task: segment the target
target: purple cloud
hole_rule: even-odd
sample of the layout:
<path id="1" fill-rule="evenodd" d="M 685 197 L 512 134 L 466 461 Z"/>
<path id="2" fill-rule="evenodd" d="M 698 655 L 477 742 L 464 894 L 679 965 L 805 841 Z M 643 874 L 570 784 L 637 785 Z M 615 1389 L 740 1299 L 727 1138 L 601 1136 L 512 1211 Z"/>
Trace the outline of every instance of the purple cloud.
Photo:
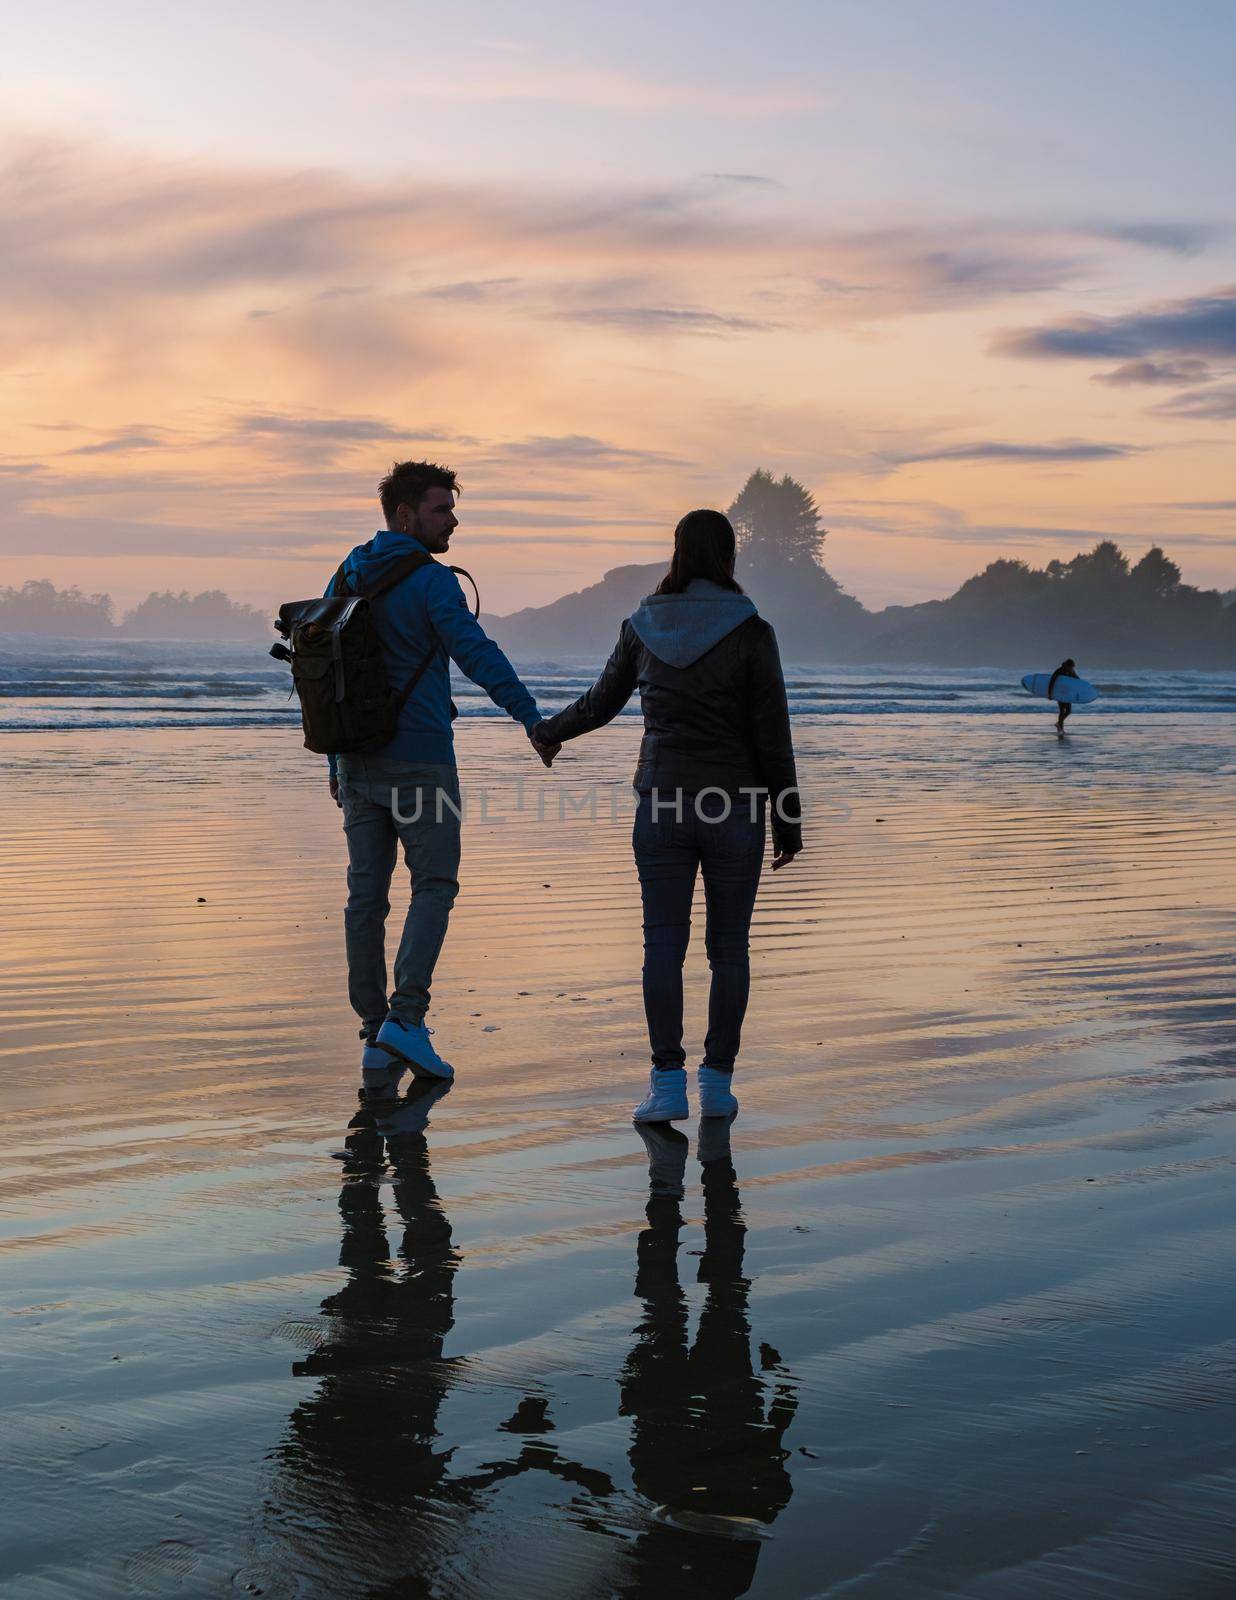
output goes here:
<path id="1" fill-rule="evenodd" d="M 915 463 L 951 461 L 1025 462 L 1081 462 L 1124 458 L 1139 452 L 1135 446 L 1067 440 L 1040 444 L 1021 444 L 998 441 L 979 441 L 919 450 L 885 456 L 882 460 L 895 467 Z"/>
<path id="2" fill-rule="evenodd" d="M 1146 358 L 1128 361 L 1110 372 L 1096 375 L 1093 381 L 1116 387 L 1136 385 L 1162 385 L 1179 386 L 1206 382 L 1211 375 L 1211 368 L 1205 360 L 1195 357 L 1180 357 L 1157 361 Z"/>
<path id="3" fill-rule="evenodd" d="M 1230 360 L 1236 357 L 1236 284 L 1205 294 L 1162 303 L 1128 313 L 1105 317 L 1090 316 L 1003 333 L 995 342 L 996 351 L 1007 355 L 1078 360 L 1152 358 L 1165 355 Z"/>
<path id="4" fill-rule="evenodd" d="M 1159 414 L 1178 418 L 1210 420 L 1236 420 L 1236 384 L 1227 384 L 1209 388 L 1189 391 L 1176 396 L 1155 408 Z"/>
<path id="5" fill-rule="evenodd" d="M 138 430 L 127 430 L 95 443 L 74 447 L 63 453 L 72 456 L 99 456 L 162 448 L 167 444 L 167 440 L 152 433 Z"/>
<path id="6" fill-rule="evenodd" d="M 695 308 L 638 306 L 610 306 L 553 313 L 557 320 L 592 326 L 613 327 L 630 333 L 680 333 L 717 336 L 727 333 L 763 331 L 772 325 L 744 316 L 720 314 Z"/>

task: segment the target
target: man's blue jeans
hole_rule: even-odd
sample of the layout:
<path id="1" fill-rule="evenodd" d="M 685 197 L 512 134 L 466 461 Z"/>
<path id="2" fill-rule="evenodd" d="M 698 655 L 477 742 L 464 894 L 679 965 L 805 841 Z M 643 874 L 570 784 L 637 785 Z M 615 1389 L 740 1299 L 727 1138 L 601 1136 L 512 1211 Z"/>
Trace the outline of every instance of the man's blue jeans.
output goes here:
<path id="1" fill-rule="evenodd" d="M 408 765 L 356 754 L 341 756 L 337 767 L 349 858 L 345 931 L 350 1001 L 368 1035 L 375 1034 L 389 1013 L 419 1023 L 429 1006 L 431 978 L 446 934 L 451 909 L 457 894 L 460 853 L 460 799 L 457 769 L 449 764 Z M 412 895 L 395 962 L 395 987 L 388 1000 L 384 926 L 390 909 L 389 890 L 400 844 L 411 875 Z"/>
<path id="2" fill-rule="evenodd" d="M 632 841 L 641 885 L 644 926 L 643 993 L 654 1067 L 683 1067 L 683 965 L 689 942 L 691 909 L 697 869 L 702 869 L 706 902 L 706 949 L 712 974 L 703 1065 L 731 1071 L 737 1056 L 750 987 L 749 931 L 762 865 L 765 841 L 764 797 L 756 797 L 756 817 L 752 819 L 750 794 L 729 800 L 720 793 L 704 791 L 698 805 L 696 795 L 674 791 L 640 791 Z"/>

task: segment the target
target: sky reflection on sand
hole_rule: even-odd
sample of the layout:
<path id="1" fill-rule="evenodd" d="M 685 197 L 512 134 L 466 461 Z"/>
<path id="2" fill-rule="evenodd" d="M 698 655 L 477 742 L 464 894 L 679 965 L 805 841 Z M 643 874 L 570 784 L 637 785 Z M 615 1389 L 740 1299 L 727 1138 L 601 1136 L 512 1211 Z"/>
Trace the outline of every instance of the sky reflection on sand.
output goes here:
<path id="1" fill-rule="evenodd" d="M 1170 723 L 1140 745 L 1110 722 L 1059 749 L 995 719 L 953 727 L 804 729 L 806 782 L 846 796 L 849 816 L 816 814 L 803 862 L 764 885 L 754 935 L 756 983 L 729 1159 L 700 1137 L 643 1146 L 626 1121 L 645 1062 L 639 1017 L 636 895 L 623 826 L 581 819 L 468 829 L 462 895 L 435 998 L 461 1081 L 387 1130 L 354 1113 L 355 1030 L 342 1001 L 339 835 L 313 760 L 281 744 L 273 789 L 271 735 L 130 733 L 122 765 L 87 735 L 9 736 L 7 831 L 0 873 L 9 951 L 0 985 L 6 1116 L 0 1186 L 8 1519 L 2 1581 L 24 1597 L 239 1592 L 302 1596 L 728 1593 L 1015 1597 L 1213 1593 L 1233 1577 L 1228 1419 L 1236 1396 L 1230 1323 L 1233 813 L 1227 723 Z M 511 746 L 498 726 L 463 734 L 468 780 L 509 785 Z M 625 773 L 630 730 L 619 728 L 581 749 L 572 775 L 614 783 Z M 702 951 L 692 948 L 688 1004 L 700 1011 Z"/>

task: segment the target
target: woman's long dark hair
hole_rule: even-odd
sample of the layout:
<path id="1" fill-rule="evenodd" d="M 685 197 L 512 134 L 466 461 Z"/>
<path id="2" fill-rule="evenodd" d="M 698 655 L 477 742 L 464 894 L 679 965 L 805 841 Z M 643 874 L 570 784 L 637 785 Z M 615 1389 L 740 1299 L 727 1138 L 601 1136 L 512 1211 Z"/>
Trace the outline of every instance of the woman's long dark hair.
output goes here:
<path id="1" fill-rule="evenodd" d="M 685 515 L 675 529 L 673 554 L 667 573 L 653 593 L 659 595 L 683 593 L 692 580 L 700 578 L 739 594 L 744 592 L 733 576 L 736 556 L 736 538 L 733 526 L 724 514 L 712 509 L 696 509 Z"/>

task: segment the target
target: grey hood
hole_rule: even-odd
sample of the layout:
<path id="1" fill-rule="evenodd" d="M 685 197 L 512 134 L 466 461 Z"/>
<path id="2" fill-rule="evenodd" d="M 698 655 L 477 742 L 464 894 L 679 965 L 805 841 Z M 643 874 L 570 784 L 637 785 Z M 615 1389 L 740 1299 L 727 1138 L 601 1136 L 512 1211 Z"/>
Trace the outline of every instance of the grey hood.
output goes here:
<path id="1" fill-rule="evenodd" d="M 750 599 L 704 579 L 693 579 L 683 594 L 647 596 L 630 619 L 633 630 L 646 648 L 667 665 L 677 668 L 689 667 L 741 624 L 759 613 Z"/>

